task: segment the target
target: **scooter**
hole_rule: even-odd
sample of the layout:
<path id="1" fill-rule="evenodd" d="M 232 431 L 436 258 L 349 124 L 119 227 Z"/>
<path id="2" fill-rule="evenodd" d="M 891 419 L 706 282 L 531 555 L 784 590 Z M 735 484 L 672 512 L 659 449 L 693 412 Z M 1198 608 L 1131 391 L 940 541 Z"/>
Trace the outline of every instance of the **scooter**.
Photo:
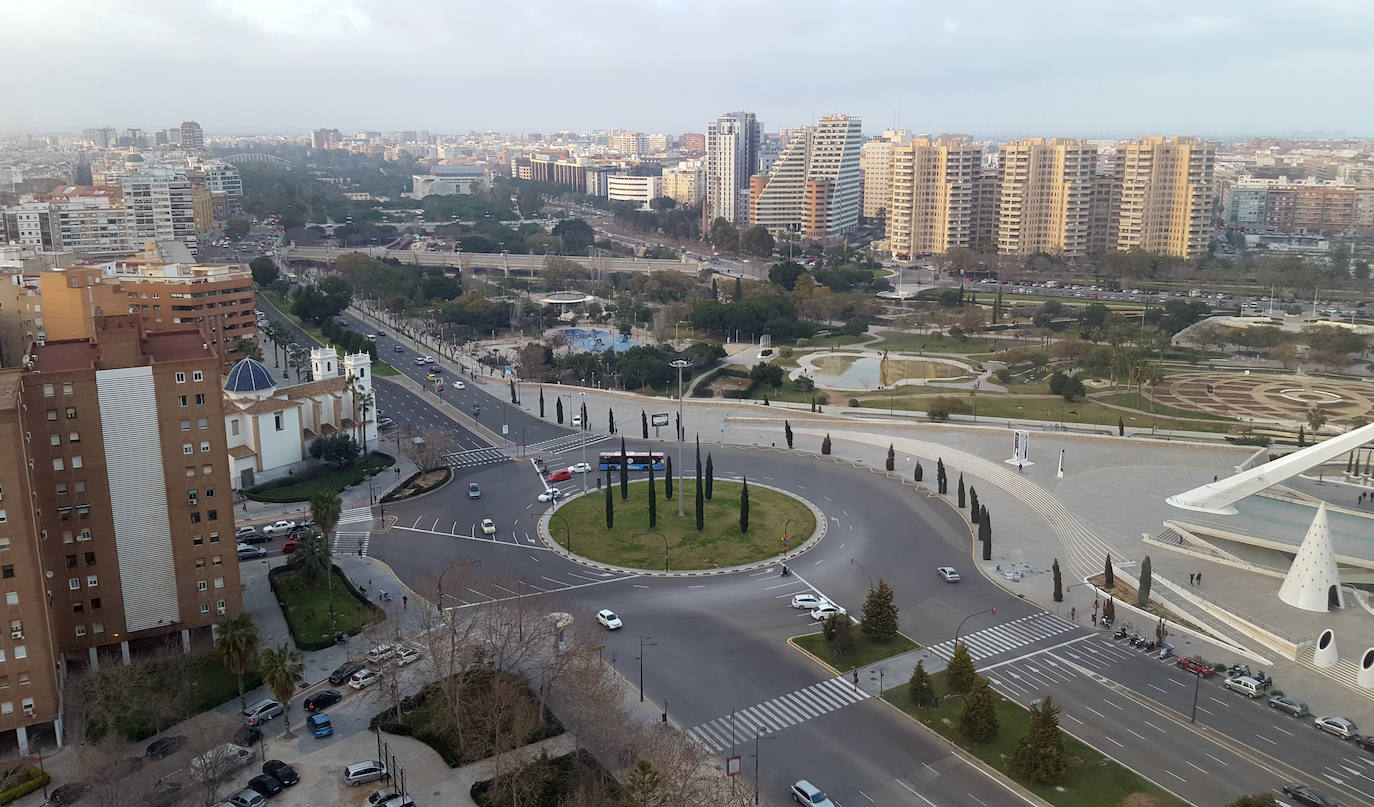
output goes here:
<path id="1" fill-rule="evenodd" d="M 781 569 L 780 576 L 789 576 L 791 573 L 789 568 L 785 564 Z"/>
<path id="2" fill-rule="evenodd" d="M 1128 634 L 1126 630 L 1123 625 L 1123 627 L 1118 627 L 1116 631 L 1113 633 L 1112 638 L 1115 640 L 1119 640 L 1127 638 Z"/>
<path id="3" fill-rule="evenodd" d="M 1255 675 L 1256 679 L 1262 687 L 1267 689 L 1271 687 L 1273 683 L 1272 678 L 1262 671 L 1257 671 Z"/>
<path id="4" fill-rule="evenodd" d="M 1157 646 L 1155 640 L 1147 640 L 1144 644 L 1140 646 L 1140 649 L 1145 652 L 1150 652 L 1154 650 Z"/>
<path id="5" fill-rule="evenodd" d="M 1158 655 L 1158 659 L 1165 660 L 1173 656 L 1173 646 L 1169 643 L 1165 642 L 1160 645 L 1160 649 Z"/>

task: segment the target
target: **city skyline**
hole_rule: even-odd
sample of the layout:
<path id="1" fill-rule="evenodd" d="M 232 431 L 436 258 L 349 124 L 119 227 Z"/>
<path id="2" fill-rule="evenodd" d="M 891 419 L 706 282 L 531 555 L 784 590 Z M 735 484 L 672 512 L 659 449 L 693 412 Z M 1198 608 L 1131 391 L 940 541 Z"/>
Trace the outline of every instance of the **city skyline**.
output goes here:
<path id="1" fill-rule="evenodd" d="M 879 3 L 860 3 L 837 16 L 821 3 L 656 3 L 620 19 L 583 2 L 531 9 L 461 9 L 425 0 L 386 4 L 364 0 L 178 4 L 64 1 L 11 8 L 0 41 L 14 71 L 41 61 L 46 67 L 12 89 L 5 133 L 69 132 L 100 125 L 151 127 L 195 118 L 212 134 L 302 134 L 312 128 L 540 132 L 620 128 L 671 133 L 700 132 L 725 109 L 749 109 L 770 130 L 806 125 L 834 111 L 862 118 L 869 133 L 895 126 L 920 132 L 961 132 L 988 139 L 1028 135 L 1122 138 L 1155 133 L 1209 136 L 1374 136 L 1374 112 L 1349 102 L 1374 64 L 1363 33 L 1374 27 L 1374 7 L 1331 0 L 1301 10 L 1277 2 L 1152 8 L 1147 18 L 1129 24 L 1119 9 L 1069 0 L 1028 6 L 991 1 L 956 14 L 929 3 L 890 9 Z"/>

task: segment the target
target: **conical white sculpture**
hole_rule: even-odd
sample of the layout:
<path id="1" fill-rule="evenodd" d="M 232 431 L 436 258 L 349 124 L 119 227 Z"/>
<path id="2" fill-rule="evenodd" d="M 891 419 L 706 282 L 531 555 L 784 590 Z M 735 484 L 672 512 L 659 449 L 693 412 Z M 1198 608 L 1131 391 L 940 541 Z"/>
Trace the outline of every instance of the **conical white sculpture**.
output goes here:
<path id="1" fill-rule="evenodd" d="M 1322 503 L 1297 552 L 1279 592 L 1280 599 L 1287 604 L 1300 609 L 1317 612 L 1327 612 L 1333 600 L 1339 608 L 1344 606 L 1338 571 L 1331 542 L 1325 503 Z"/>

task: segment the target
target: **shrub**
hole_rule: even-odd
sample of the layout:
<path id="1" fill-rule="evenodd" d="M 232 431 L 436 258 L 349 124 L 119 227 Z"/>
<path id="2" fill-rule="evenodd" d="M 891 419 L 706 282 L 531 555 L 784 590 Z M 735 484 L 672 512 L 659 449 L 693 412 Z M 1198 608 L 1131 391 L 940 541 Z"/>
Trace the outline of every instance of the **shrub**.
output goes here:
<path id="1" fill-rule="evenodd" d="M 51 776 L 45 772 L 35 768 L 28 768 L 26 779 L 13 787 L 0 793 L 0 805 L 8 804 L 45 786 L 51 782 Z"/>

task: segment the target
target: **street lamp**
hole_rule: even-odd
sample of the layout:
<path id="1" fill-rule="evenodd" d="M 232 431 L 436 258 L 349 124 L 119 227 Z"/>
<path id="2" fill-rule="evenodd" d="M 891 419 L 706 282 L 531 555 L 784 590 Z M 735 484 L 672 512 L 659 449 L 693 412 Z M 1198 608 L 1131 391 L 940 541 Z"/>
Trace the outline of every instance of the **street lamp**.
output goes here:
<path id="1" fill-rule="evenodd" d="M 650 534 L 656 535 L 664 540 L 665 548 L 665 573 L 669 572 L 669 553 L 668 540 L 666 536 L 660 532 L 653 531 L 632 532 L 632 541 L 641 535 Z"/>
<path id="2" fill-rule="evenodd" d="M 679 413 L 678 418 L 679 460 L 678 466 L 679 474 L 678 486 L 679 492 L 679 517 L 684 516 L 684 496 L 682 487 L 685 470 L 683 463 L 683 453 L 685 429 L 682 424 L 683 413 L 682 373 L 685 368 L 692 366 L 690 361 L 683 359 L 678 359 L 670 362 L 670 366 L 676 368 L 678 372 Z"/>
<path id="3" fill-rule="evenodd" d="M 571 549 L 570 528 L 565 516 L 557 512 L 550 514 L 550 523 L 555 517 L 561 520 L 565 529 L 565 541 L 569 554 L 571 554 Z"/>
<path id="4" fill-rule="evenodd" d="M 643 667 L 643 648 L 646 646 L 654 646 L 651 636 L 647 636 L 641 635 L 639 642 L 640 650 L 638 658 L 639 664 L 639 690 L 640 702 L 644 702 Z"/>
<path id="5" fill-rule="evenodd" d="M 962 627 L 970 618 L 988 613 L 995 613 L 997 608 L 993 607 L 970 614 L 963 618 L 956 629 L 954 640 L 954 645 L 957 647 L 959 643 L 959 636 L 962 631 Z"/>
<path id="6" fill-rule="evenodd" d="M 765 739 L 764 735 L 767 730 L 762 728 L 756 728 L 755 747 L 755 776 L 754 805 L 759 804 L 759 740 Z M 775 734 L 770 734 L 766 739 L 772 740 L 777 738 Z"/>
<path id="7" fill-rule="evenodd" d="M 587 418 L 584 416 L 582 419 L 581 461 L 584 469 L 586 466 Z M 587 475 L 586 471 L 581 471 L 583 493 L 587 493 L 587 485 L 586 481 Z M 579 411 L 585 410 L 585 392 L 579 392 L 578 394 L 581 401 L 581 407 Z"/>

